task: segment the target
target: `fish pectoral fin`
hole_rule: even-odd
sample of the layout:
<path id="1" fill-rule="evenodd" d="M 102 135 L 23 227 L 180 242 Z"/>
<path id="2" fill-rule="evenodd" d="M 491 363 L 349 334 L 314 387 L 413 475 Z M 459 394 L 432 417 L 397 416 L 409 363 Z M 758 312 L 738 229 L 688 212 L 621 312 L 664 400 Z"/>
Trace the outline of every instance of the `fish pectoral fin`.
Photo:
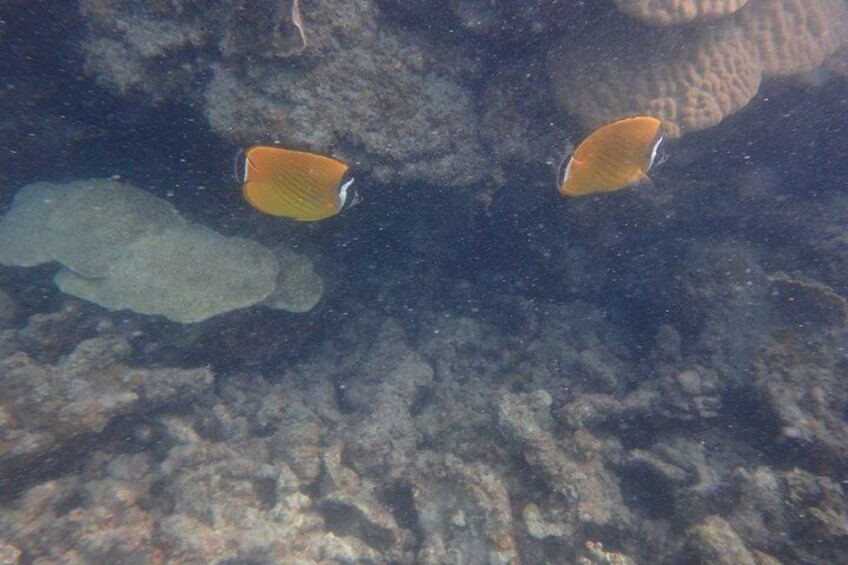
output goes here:
<path id="1" fill-rule="evenodd" d="M 658 187 L 655 182 L 648 177 L 645 173 L 640 173 L 640 176 L 634 185 L 638 190 L 635 192 L 638 196 L 641 199 L 658 203 L 662 202 L 667 199 L 669 195 Z"/>
<path id="2" fill-rule="evenodd" d="M 646 174 L 640 171 L 637 175 L 635 180 L 633 184 L 634 187 L 644 187 L 655 188 L 655 185 L 651 178 Z"/>

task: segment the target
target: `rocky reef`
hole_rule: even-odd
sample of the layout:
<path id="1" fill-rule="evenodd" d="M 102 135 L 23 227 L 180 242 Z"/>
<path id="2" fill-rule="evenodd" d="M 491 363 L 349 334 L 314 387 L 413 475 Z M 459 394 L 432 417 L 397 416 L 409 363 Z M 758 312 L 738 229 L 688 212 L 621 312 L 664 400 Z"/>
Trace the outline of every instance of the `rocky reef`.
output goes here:
<path id="1" fill-rule="evenodd" d="M 456 0 L 433 3 L 375 1 L 303 3 L 295 1 L 160 3 L 142 6 L 130 1 L 80 1 L 86 33 L 81 46 L 87 72 L 120 96 L 139 96 L 154 103 L 181 100 L 200 108 L 210 126 L 224 137 L 240 144 L 276 141 L 339 156 L 372 173 L 380 182 L 424 182 L 445 187 L 500 179 L 500 168 L 513 161 L 537 168 L 558 153 L 549 125 L 576 115 L 587 129 L 632 114 L 651 114 L 663 119 L 670 137 L 709 128 L 748 105 L 768 78 L 796 75 L 815 69 L 848 42 L 848 10 L 842 0 L 672 1 L 616 1 L 616 9 L 579 2 L 525 2 L 519 7 L 507 2 Z M 543 111 L 554 98 L 565 112 Z M 542 150 L 527 151 L 542 140 Z"/>
<path id="2" fill-rule="evenodd" d="M 664 324 L 648 346 L 596 307 L 579 301 L 560 304 L 517 303 L 524 321 L 510 332 L 485 319 L 437 312 L 413 339 L 394 318 L 354 320 L 310 355 L 287 367 L 219 373 L 214 389 L 208 369 L 135 369 L 120 360 L 129 347 L 106 318 L 70 351 L 38 362 L 22 351 L 48 341 L 31 335 L 49 323 L 3 333 L 4 351 L 15 351 L 0 363 L 4 387 L 2 475 L 6 493 L 0 531 L 8 552 L 36 563 L 61 560 L 200 563 L 240 561 L 310 563 L 528 563 L 689 562 L 718 563 L 839 562 L 848 557 L 845 499 L 839 483 L 848 465 L 844 354 L 848 303 L 828 287 L 799 275 L 764 271 L 754 250 L 734 242 L 710 245 L 693 240 L 689 268 L 681 274 L 679 292 L 699 307 L 678 322 L 700 329 Z M 55 468 L 56 455 L 73 460 L 73 466 Z"/>
<path id="3" fill-rule="evenodd" d="M 57 8 L 0 1 L 0 45 L 5 52 L 0 125 L 0 197 L 0 563 L 375 564 L 774 564 L 848 562 L 848 392 L 848 269 L 846 139 L 848 84 L 838 64 L 845 52 L 848 7 L 841 0 L 612 0 L 593 3 L 495 0 L 270 2 L 83 0 Z M 277 142 L 343 157 L 356 168 L 364 203 L 326 223 L 295 224 L 249 212 L 223 171 L 235 144 Z M 638 111 L 660 115 L 677 141 L 655 184 L 610 195 L 563 201 L 554 194 L 552 171 L 568 139 L 601 121 Z M 27 13 L 62 37 L 61 57 L 27 39 Z"/>

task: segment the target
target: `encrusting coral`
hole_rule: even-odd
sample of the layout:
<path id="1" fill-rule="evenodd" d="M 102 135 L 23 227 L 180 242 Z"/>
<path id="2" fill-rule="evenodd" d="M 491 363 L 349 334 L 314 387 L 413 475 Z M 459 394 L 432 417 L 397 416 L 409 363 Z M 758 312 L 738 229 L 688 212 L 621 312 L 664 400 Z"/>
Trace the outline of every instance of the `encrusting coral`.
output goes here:
<path id="1" fill-rule="evenodd" d="M 169 230 L 135 240 L 124 248 L 122 256 L 110 265 L 103 277 L 93 278 L 81 276 L 70 269 L 60 269 L 55 278 L 56 284 L 62 291 L 113 310 L 127 309 L 143 314 L 160 315 L 182 323 L 198 322 L 221 313 L 250 306 L 262 301 L 274 291 L 279 270 L 277 260 L 267 249 L 257 243 L 241 238 L 228 238 L 208 229 L 197 226 L 187 226 L 181 229 Z"/>
<path id="2" fill-rule="evenodd" d="M 181 323 L 200 322 L 215 315 L 267 301 L 268 307 L 303 313 L 314 307 L 323 292 L 323 284 L 312 268 L 311 261 L 283 247 L 275 254 L 257 242 L 237 237 L 226 237 L 214 231 L 188 222 L 167 202 L 129 185 L 109 180 L 87 180 L 61 185 L 37 182 L 18 191 L 13 207 L 0 221 L 0 234 L 4 239 L 0 262 L 8 265 L 31 266 L 55 260 L 64 266 L 56 275 L 55 282 L 62 291 L 114 310 L 128 309 L 142 314 L 161 315 Z"/>
<path id="3" fill-rule="evenodd" d="M 100 182 L 79 181 L 63 186 L 54 185 L 53 203 L 46 209 L 51 211 L 41 236 L 44 248 L 52 255 L 51 259 L 59 260 L 64 266 L 80 276 L 92 278 L 107 276 L 111 266 L 126 257 L 128 246 L 137 241 L 169 229 L 185 227 L 186 223 L 170 203 L 141 190 L 137 190 L 117 182 L 107 181 Z M 17 199 L 33 202 L 33 197 L 29 197 L 29 187 L 17 194 Z"/>

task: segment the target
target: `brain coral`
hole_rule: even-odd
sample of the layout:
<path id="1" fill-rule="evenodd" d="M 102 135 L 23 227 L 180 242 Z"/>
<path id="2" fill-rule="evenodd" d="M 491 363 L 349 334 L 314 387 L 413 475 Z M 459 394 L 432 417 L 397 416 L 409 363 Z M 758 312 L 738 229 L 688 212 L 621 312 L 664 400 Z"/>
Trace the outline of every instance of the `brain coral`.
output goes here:
<path id="1" fill-rule="evenodd" d="M 610 28 L 611 47 L 573 45 L 568 39 L 548 54 L 548 69 L 559 105 L 577 115 L 589 129 L 627 115 L 647 113 L 663 119 L 670 137 L 674 137 L 713 126 L 748 103 L 756 93 L 762 78 L 799 73 L 820 66 L 825 58 L 848 42 L 848 6 L 841 0 L 750 0 L 743 8 L 715 23 L 682 27 L 669 26 L 659 29 Z"/>
<path id="2" fill-rule="evenodd" d="M 737 29 L 709 28 L 690 35 L 668 33 L 662 37 L 661 46 L 655 47 L 656 38 L 645 38 L 635 50 L 632 45 L 617 44 L 601 55 L 595 50 L 573 50 L 565 47 L 550 54 L 549 61 L 555 94 L 560 105 L 575 113 L 591 128 L 627 115 L 650 114 L 662 119 L 668 136 L 678 137 L 687 131 L 699 130 L 715 125 L 725 116 L 745 106 L 756 95 L 762 76 L 760 64 L 747 47 L 747 41 Z"/>
<path id="3" fill-rule="evenodd" d="M 161 315 L 178 322 L 198 322 L 215 315 L 256 304 L 270 297 L 268 307 L 303 313 L 316 305 L 324 287 L 308 259 L 288 250 L 277 255 L 258 243 L 242 238 L 228 238 L 213 231 L 187 222 L 167 202 L 129 185 L 106 180 L 87 180 L 64 185 L 37 183 L 23 188 L 16 196 L 13 207 L 0 221 L 0 235 L 4 244 L 0 249 L 0 263 L 27 267 L 56 260 L 64 266 L 54 280 L 61 290 L 110 309 L 128 309 L 139 313 Z"/>
<path id="4" fill-rule="evenodd" d="M 697 20 L 723 17 L 731 14 L 743 7 L 749 0 L 614 0 L 619 9 L 628 14 L 653 24 L 666 25 L 682 23 Z"/>
<path id="5" fill-rule="evenodd" d="M 756 0 L 756 9 L 748 9 L 740 12 L 738 20 L 746 35 L 753 39 L 753 45 L 766 75 L 789 75 L 811 70 L 821 65 L 827 57 L 848 43 L 848 7 L 844 0 Z"/>

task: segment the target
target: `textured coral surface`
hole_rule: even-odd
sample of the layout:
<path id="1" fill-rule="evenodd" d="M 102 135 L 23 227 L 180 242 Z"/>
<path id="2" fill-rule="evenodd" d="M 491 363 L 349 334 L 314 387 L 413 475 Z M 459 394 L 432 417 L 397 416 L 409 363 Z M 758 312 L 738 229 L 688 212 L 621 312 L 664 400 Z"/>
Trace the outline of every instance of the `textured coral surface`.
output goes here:
<path id="1" fill-rule="evenodd" d="M 601 50 L 595 43 L 575 42 L 566 37 L 548 56 L 548 65 L 557 99 L 562 107 L 578 115 L 588 127 L 596 127 L 606 122 L 630 115 L 647 113 L 663 119 L 672 137 L 712 127 L 748 104 L 757 93 L 763 78 L 792 75 L 818 68 L 829 55 L 848 43 L 848 6 L 841 0 L 752 0 L 734 13 L 715 22 L 685 27 L 670 26 L 657 31 L 621 23 L 618 32 L 619 40 Z M 643 3 L 646 11 L 654 4 Z M 684 2 L 690 7 L 698 2 Z M 621 3 L 632 7 L 638 3 Z"/>

